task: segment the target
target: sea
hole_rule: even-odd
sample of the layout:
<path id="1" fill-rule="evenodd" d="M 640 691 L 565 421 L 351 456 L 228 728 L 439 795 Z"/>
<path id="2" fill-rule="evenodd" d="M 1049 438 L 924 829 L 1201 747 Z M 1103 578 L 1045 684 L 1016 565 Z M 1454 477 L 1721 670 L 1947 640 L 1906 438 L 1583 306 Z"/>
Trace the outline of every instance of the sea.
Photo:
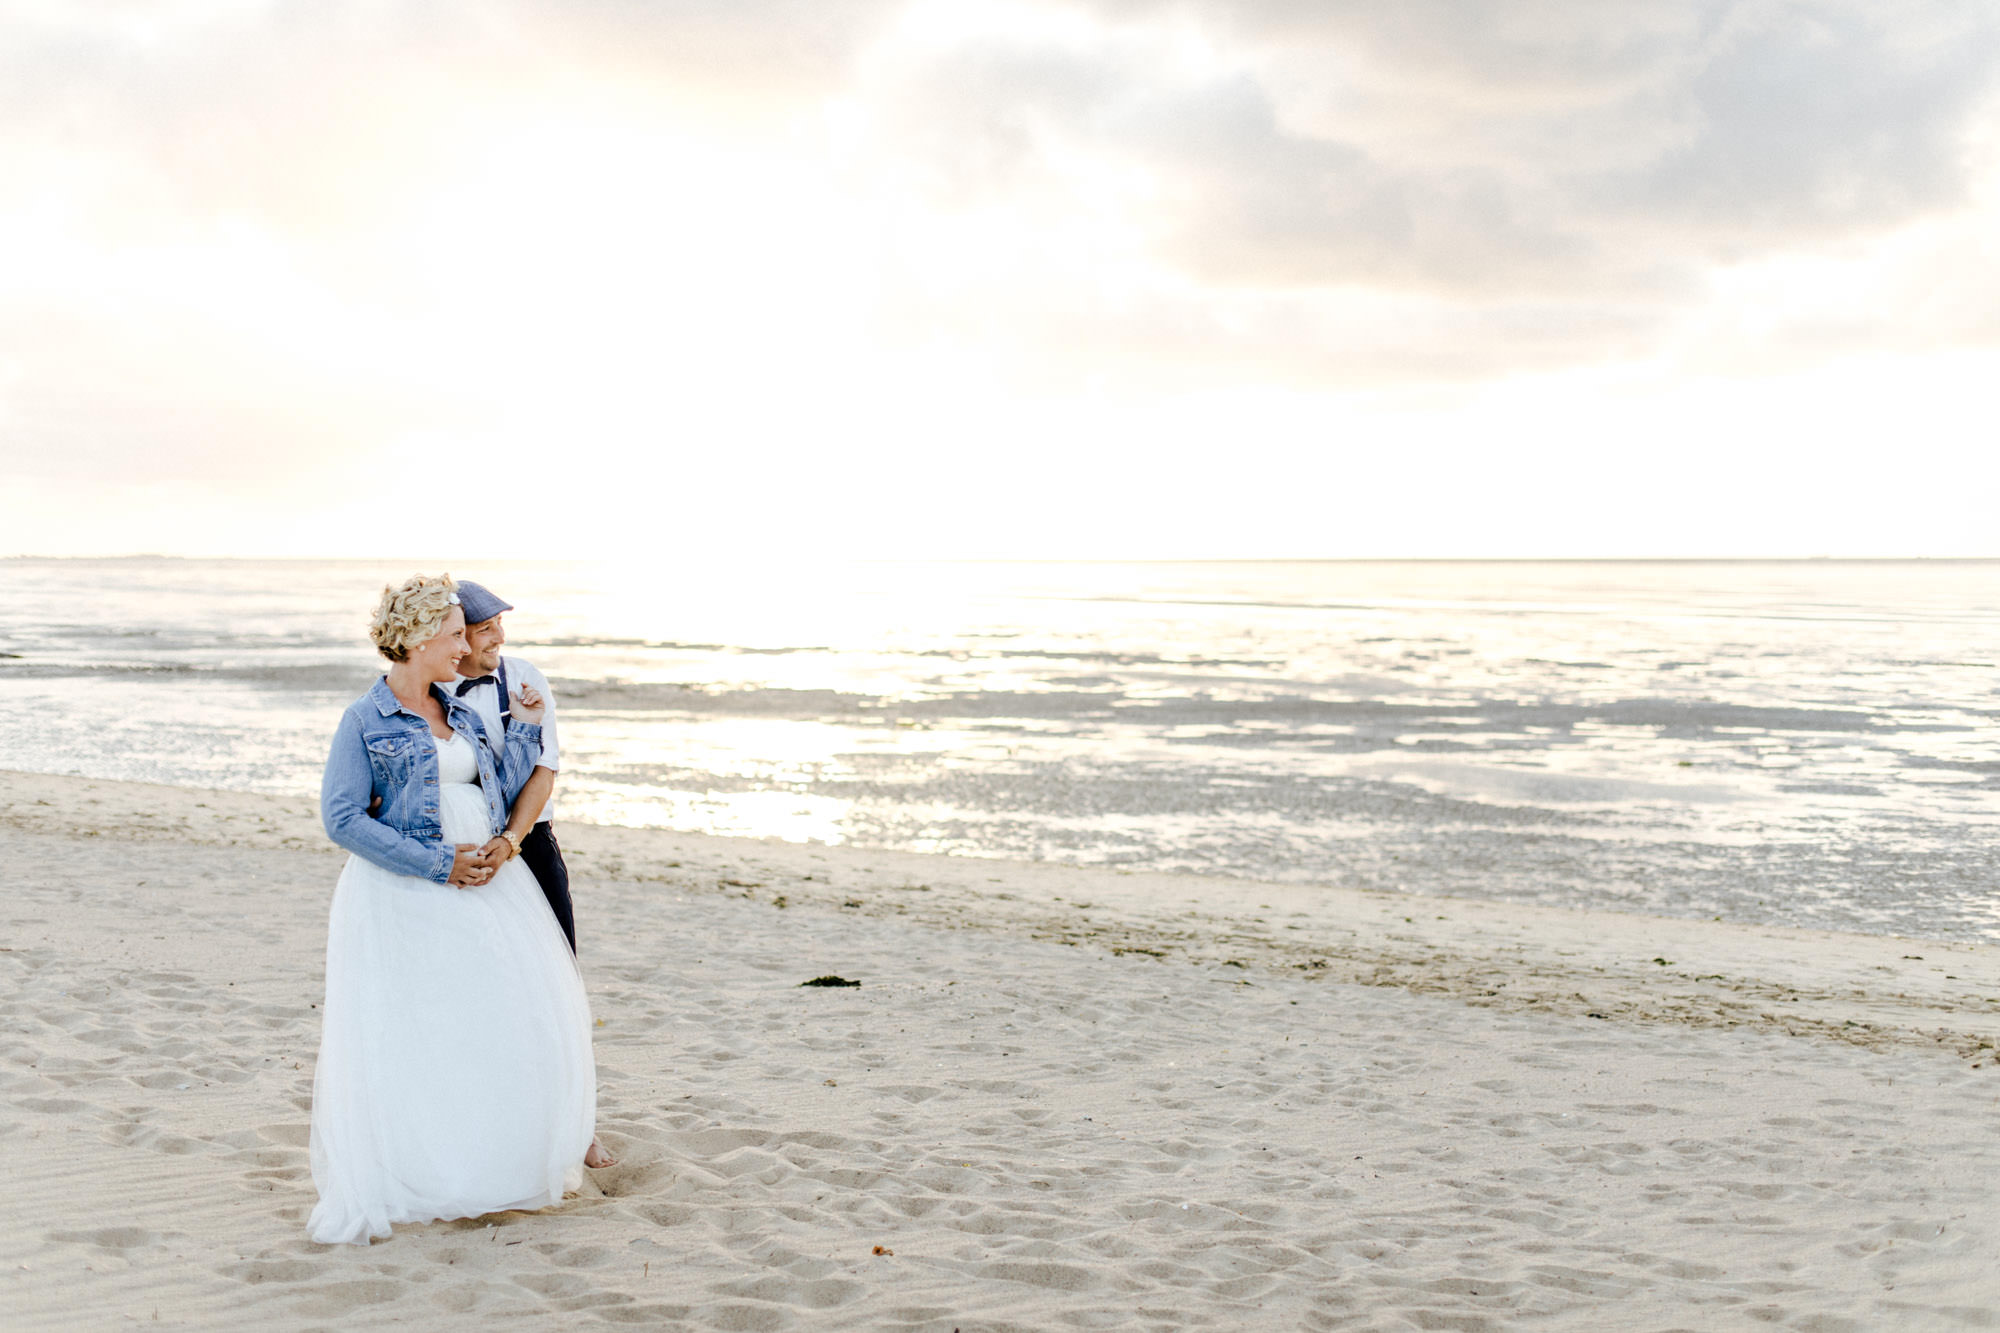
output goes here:
<path id="1" fill-rule="evenodd" d="M 509 647 L 551 677 L 561 725 L 560 818 L 828 844 L 1142 869 L 1945 939 L 2000 937 L 2000 561 L 1603 562 L 864 563 L 769 564 L 735 555 L 710 561 L 489 563 L 452 569 L 509 599 Z M 0 559 L 0 768 L 306 796 L 313 793 L 340 710 L 381 672 L 365 629 L 381 586 L 437 562 Z"/>

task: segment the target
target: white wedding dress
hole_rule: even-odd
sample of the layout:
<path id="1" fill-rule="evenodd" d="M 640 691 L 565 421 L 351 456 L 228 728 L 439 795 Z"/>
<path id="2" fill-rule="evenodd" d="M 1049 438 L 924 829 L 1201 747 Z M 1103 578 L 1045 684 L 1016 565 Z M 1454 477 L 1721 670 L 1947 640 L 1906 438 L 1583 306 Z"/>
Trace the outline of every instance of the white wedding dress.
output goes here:
<path id="1" fill-rule="evenodd" d="M 595 1083 L 588 1004 L 576 963 L 533 875 L 519 859 L 507 861 L 484 887 L 463 890 L 390 871 L 356 856 L 344 867 L 331 904 L 321 1047 L 314 1080 L 310 1156 L 319 1201 L 307 1224 L 314 1241 L 362 1243 L 388 1235 L 392 1225 L 547 1206 L 578 1187 L 595 1120 Z M 483 844 L 493 833 L 471 743 L 457 735 L 438 744 L 442 829 L 445 842 Z"/>

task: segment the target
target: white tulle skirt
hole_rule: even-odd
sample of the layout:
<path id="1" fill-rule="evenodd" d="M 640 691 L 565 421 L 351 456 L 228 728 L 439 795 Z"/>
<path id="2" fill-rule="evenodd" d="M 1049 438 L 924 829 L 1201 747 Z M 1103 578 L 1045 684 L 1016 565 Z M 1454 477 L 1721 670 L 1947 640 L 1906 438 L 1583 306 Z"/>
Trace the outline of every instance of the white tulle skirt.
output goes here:
<path id="1" fill-rule="evenodd" d="M 319 1200 L 307 1224 L 314 1241 L 360 1243 L 389 1234 L 391 1226 L 547 1206 L 578 1187 L 596 1116 L 590 1016 L 577 965 L 533 875 L 520 860 L 508 861 L 483 888 L 461 890 L 394 873 L 354 856 L 340 876 L 331 908 L 321 1046 L 314 1079 L 310 1157 Z M 475 785 L 440 786 L 445 841 L 482 843 L 490 836 L 485 802 Z"/>

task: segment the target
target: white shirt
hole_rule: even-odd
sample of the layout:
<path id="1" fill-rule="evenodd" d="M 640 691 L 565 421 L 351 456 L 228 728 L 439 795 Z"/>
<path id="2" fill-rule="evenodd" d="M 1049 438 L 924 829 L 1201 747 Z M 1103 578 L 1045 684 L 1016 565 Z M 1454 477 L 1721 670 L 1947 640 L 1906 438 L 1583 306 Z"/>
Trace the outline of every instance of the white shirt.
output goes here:
<path id="1" fill-rule="evenodd" d="M 559 752 L 553 694 L 543 673 L 531 663 L 519 658 L 503 655 L 501 660 L 511 690 L 518 693 L 524 685 L 537 691 L 542 697 L 545 711 L 541 720 L 541 753 L 536 765 L 559 771 Z M 496 750 L 504 743 L 502 708 L 497 683 L 482 683 L 457 696 L 478 714 L 489 738 Z M 537 823 L 553 819 L 553 796 L 537 818 Z M 449 687 L 456 693 L 457 685 Z"/>

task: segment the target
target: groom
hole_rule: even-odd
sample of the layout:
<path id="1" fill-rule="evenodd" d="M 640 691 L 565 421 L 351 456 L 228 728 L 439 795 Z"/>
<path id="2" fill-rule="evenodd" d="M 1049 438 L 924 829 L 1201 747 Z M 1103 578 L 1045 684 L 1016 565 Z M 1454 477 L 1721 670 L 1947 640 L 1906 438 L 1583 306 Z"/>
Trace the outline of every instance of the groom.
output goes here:
<path id="1" fill-rule="evenodd" d="M 498 857 L 498 839 L 504 838 L 532 871 L 559 923 L 573 955 L 576 948 L 567 870 L 551 825 L 551 799 L 559 762 L 553 694 L 542 672 L 523 659 L 500 655 L 506 638 L 500 616 L 514 608 L 480 584 L 460 579 L 455 586 L 467 626 L 468 654 L 459 662 L 459 678 L 450 689 L 478 713 L 491 743 L 500 748 L 504 731 L 511 723 L 510 701 L 523 684 L 537 690 L 544 702 L 540 760 L 515 801 L 505 830 L 480 850 Z M 594 1134 L 583 1162 L 594 1170 L 616 1165 Z"/>
<path id="2" fill-rule="evenodd" d="M 538 691 L 545 702 L 539 762 L 514 804 L 507 829 L 500 834 L 533 872 L 574 954 L 576 945 L 567 869 L 551 824 L 552 798 L 559 758 L 553 694 L 542 672 L 524 659 L 500 655 L 506 639 L 501 616 L 514 608 L 477 582 L 458 580 L 457 592 L 467 624 L 466 638 L 471 650 L 459 663 L 459 680 L 450 688 L 478 713 L 491 742 L 498 748 L 505 730 L 511 723 L 509 700 L 524 684 Z M 498 852 L 497 838 L 486 850 Z"/>

